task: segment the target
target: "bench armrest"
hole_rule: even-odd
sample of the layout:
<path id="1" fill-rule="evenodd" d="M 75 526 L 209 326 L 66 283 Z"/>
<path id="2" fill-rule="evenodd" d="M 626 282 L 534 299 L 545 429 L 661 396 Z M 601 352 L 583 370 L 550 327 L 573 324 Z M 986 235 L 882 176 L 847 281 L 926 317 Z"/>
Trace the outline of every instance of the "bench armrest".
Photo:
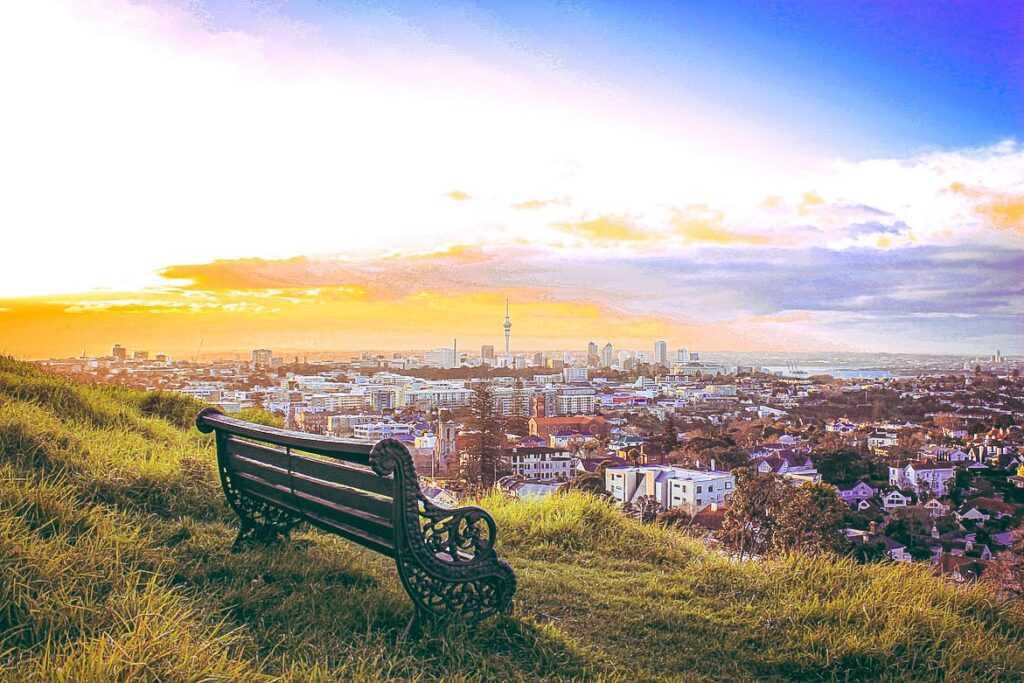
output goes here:
<path id="1" fill-rule="evenodd" d="M 494 558 L 494 546 L 498 529 L 493 519 L 487 511 L 475 506 L 470 506 L 448 509 L 434 504 L 421 494 L 420 499 L 424 509 L 421 515 L 427 520 L 422 529 L 424 543 L 434 556 L 447 563 L 459 565 L 473 564 L 477 562 Z"/>

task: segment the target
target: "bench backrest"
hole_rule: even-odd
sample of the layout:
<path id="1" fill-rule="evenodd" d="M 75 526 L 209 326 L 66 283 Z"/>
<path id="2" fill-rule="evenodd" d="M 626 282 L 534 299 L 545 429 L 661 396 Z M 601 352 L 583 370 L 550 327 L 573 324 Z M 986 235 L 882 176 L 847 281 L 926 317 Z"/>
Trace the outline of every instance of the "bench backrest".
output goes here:
<path id="1" fill-rule="evenodd" d="M 208 409 L 201 412 L 196 422 L 203 431 L 216 430 L 219 467 L 222 473 L 239 492 L 292 512 L 314 525 L 389 556 L 395 556 L 395 529 L 397 517 L 395 480 L 393 475 L 381 477 L 368 466 L 370 452 L 374 444 L 366 441 L 344 440 L 256 425 L 229 417 Z"/>

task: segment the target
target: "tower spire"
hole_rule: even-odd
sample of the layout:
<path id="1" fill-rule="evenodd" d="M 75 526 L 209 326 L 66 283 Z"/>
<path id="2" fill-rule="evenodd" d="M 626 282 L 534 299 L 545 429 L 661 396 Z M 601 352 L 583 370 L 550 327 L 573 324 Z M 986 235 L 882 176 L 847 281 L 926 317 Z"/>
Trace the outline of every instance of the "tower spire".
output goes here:
<path id="1" fill-rule="evenodd" d="M 506 315 L 503 323 L 505 339 L 505 355 L 510 356 L 510 341 L 511 323 L 509 309 L 509 301 L 506 297 Z"/>

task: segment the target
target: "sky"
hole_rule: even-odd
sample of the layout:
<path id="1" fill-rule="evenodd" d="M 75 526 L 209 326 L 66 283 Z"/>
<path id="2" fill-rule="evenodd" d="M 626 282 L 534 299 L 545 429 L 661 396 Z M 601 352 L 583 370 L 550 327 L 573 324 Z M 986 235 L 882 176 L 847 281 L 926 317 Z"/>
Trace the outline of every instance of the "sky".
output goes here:
<path id="1" fill-rule="evenodd" d="M 649 351 L 655 340 L 706 351 L 867 351 L 1024 354 L 1024 11 L 1018 2 L 834 2 L 414 3 L 263 0 L 39 0 L 0 5 L 0 233 L 0 352 L 28 358 L 107 353 L 113 343 L 181 356 L 264 347 L 286 350 L 408 349 L 501 343 L 505 299 L 511 302 L 514 348 L 582 349 L 589 340 Z"/>

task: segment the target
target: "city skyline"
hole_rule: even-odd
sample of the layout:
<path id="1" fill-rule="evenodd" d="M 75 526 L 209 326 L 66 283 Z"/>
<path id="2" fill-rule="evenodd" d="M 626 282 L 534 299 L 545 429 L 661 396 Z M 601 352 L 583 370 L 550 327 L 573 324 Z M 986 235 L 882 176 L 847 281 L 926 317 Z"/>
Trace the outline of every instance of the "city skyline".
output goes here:
<path id="1" fill-rule="evenodd" d="M 516 302 L 516 340 L 524 349 L 575 348 L 591 339 L 639 349 L 666 338 L 708 351 L 880 351 L 957 354 L 1024 353 L 1024 116 L 1024 29 L 1011 4 L 910 2 L 866 7 L 802 2 L 780 6 L 735 2 L 701 8 L 668 3 L 576 5 L 420 3 L 349 7 L 313 2 L 53 0 L 0 7 L 0 48 L 10 66 L 9 107 L 0 126 L 5 249 L 0 250 L 0 352 L 28 358 L 71 356 L 120 341 L 181 356 L 259 347 L 309 350 L 431 348 L 455 337 L 464 348 L 495 344 L 493 314 L 507 298 Z"/>

